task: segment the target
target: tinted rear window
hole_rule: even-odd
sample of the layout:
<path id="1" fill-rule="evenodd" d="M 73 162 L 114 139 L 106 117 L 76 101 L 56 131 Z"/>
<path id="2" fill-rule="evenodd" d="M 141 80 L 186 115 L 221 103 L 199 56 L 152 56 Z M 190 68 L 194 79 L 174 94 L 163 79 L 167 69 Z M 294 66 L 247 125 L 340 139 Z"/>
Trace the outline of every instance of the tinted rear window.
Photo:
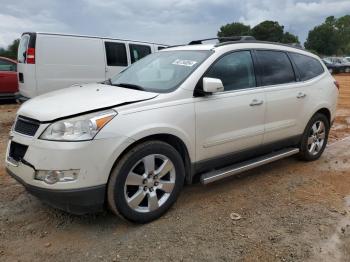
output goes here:
<path id="1" fill-rule="evenodd" d="M 106 55 L 107 61 L 107 65 L 110 66 L 126 66 L 128 65 L 127 60 L 126 48 L 125 44 L 121 43 L 111 42 L 105 42 Z"/>
<path id="2" fill-rule="evenodd" d="M 300 80 L 305 81 L 311 79 L 320 75 L 324 72 L 324 70 L 322 66 L 318 60 L 314 58 L 299 54 L 293 53 L 289 53 L 292 58 L 299 72 L 300 78 Z"/>
<path id="3" fill-rule="evenodd" d="M 16 64 L 13 63 L 6 60 L 0 59 L 0 71 L 16 71 Z"/>
<path id="4" fill-rule="evenodd" d="M 291 62 L 288 57 L 284 52 L 276 51 L 266 51 L 258 50 L 257 53 L 258 58 L 261 69 L 261 73 L 262 83 L 264 86 L 273 85 L 283 84 L 288 83 L 295 82 L 295 76 L 293 68 Z"/>
<path id="5" fill-rule="evenodd" d="M 133 63 L 146 56 L 150 54 L 151 53 L 151 49 L 150 46 L 143 45 L 131 44 L 129 45 L 130 51 L 131 63 Z"/>

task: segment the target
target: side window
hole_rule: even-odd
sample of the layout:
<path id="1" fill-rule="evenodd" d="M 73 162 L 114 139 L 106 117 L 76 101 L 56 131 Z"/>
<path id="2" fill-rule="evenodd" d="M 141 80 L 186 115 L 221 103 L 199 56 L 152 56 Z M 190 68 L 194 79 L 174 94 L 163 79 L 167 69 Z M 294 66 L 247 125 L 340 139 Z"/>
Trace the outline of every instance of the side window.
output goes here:
<path id="1" fill-rule="evenodd" d="M 209 70 L 205 76 L 213 78 L 217 78 L 221 80 L 224 86 L 224 90 L 227 91 L 256 87 L 256 82 L 253 63 L 250 51 L 238 51 L 226 55 L 217 61 Z"/>
<path id="2" fill-rule="evenodd" d="M 290 53 L 290 55 L 295 64 L 296 65 L 300 75 L 300 80 L 305 81 L 313 78 L 320 75 L 324 72 L 324 69 L 318 60 L 314 58 L 299 54 L 295 53 Z"/>
<path id="3" fill-rule="evenodd" d="M 149 54 L 151 54 L 151 50 L 150 46 L 134 44 L 130 44 L 129 46 L 130 50 L 131 63 L 133 63 L 146 56 Z"/>
<path id="4" fill-rule="evenodd" d="M 288 57 L 284 52 L 276 51 L 264 51 L 258 49 L 257 54 L 260 66 L 262 70 L 261 74 L 262 82 L 263 86 L 283 84 L 288 83 L 295 82 L 295 76 L 293 68 L 291 62 Z"/>
<path id="5" fill-rule="evenodd" d="M 159 51 L 165 48 L 165 46 L 158 46 L 157 49 Z"/>
<path id="6" fill-rule="evenodd" d="M 126 66 L 128 65 L 127 60 L 126 48 L 125 44 L 121 43 L 111 42 L 105 42 L 105 48 L 106 52 L 107 64 L 109 66 Z"/>
<path id="7" fill-rule="evenodd" d="M 0 71 L 16 71 L 16 64 L 10 62 L 5 60 L 0 59 Z"/>

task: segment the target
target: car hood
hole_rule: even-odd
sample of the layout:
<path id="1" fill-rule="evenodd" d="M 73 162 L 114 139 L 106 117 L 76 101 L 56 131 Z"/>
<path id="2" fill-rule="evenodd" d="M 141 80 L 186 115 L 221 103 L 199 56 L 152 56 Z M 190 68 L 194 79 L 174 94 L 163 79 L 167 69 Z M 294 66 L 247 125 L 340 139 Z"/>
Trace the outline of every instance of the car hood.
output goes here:
<path id="1" fill-rule="evenodd" d="M 115 106 L 138 102 L 154 98 L 159 94 L 148 92 L 101 84 L 86 84 L 84 85 L 78 85 L 45 94 L 31 99 L 24 103 L 19 109 L 18 114 L 27 117 L 41 121 L 51 121 L 60 118 L 100 109 L 113 107 Z"/>

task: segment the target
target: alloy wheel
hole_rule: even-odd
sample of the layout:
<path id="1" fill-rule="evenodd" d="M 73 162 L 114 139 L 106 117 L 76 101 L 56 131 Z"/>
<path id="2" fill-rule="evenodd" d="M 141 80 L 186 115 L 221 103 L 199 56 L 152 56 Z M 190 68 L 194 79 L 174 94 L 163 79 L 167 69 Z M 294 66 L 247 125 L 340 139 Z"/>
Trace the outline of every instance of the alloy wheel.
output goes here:
<path id="1" fill-rule="evenodd" d="M 325 125 L 323 122 L 324 121 L 316 121 L 312 126 L 310 130 L 307 144 L 308 150 L 311 155 L 317 155 L 321 150 L 324 144 L 326 136 L 326 132 Z"/>
<path id="2" fill-rule="evenodd" d="M 152 154 L 146 156 L 137 162 L 131 169 L 127 176 L 124 187 L 125 198 L 129 207 L 135 211 L 145 213 L 154 211 L 163 205 L 169 198 L 175 186 L 176 173 L 174 165 L 168 157 L 160 154 Z"/>

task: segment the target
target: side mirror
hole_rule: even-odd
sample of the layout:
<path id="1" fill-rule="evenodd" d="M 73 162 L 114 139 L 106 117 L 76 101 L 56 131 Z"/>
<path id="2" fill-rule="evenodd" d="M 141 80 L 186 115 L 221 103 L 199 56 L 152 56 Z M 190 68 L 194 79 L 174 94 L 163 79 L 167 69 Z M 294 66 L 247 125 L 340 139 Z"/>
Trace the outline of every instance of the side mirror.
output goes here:
<path id="1" fill-rule="evenodd" d="M 203 80 L 203 91 L 207 93 L 213 93 L 220 92 L 224 91 L 224 87 L 221 80 L 216 78 L 212 78 L 204 77 Z"/>

